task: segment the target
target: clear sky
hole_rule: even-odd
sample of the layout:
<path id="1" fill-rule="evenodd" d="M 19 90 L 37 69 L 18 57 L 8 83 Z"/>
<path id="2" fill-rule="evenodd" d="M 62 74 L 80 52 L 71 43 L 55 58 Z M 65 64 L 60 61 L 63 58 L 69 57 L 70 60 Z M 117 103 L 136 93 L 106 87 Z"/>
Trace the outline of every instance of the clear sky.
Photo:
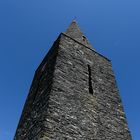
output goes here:
<path id="1" fill-rule="evenodd" d="M 74 17 L 76 16 L 80 27 L 96 50 L 107 57 L 112 60 L 113 68 L 115 72 L 121 96 L 128 122 L 130 130 L 134 140 L 140 140 L 140 1 L 138 0 L 66 0 L 0 0 L 0 114 L 0 140 L 12 140 L 15 133 L 25 100 L 31 84 L 35 70 L 59 34 L 61 32 L 65 31 Z"/>

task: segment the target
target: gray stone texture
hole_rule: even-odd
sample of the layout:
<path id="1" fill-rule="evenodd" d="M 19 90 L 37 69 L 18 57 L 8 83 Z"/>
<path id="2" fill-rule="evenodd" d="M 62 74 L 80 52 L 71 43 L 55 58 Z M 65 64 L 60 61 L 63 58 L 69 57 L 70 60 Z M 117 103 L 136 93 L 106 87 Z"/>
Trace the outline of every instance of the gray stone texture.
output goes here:
<path id="1" fill-rule="evenodd" d="M 80 30 L 75 21 L 74 21 L 66 32 L 67 33 L 61 33 L 60 35 L 36 71 L 34 79 L 28 96 L 22 114 L 16 133 L 14 140 L 131 140 L 131 138 L 122 104 L 115 79 L 110 60 L 96 52 L 95 50 L 92 50 L 91 46 L 87 40 L 83 35 Z"/>

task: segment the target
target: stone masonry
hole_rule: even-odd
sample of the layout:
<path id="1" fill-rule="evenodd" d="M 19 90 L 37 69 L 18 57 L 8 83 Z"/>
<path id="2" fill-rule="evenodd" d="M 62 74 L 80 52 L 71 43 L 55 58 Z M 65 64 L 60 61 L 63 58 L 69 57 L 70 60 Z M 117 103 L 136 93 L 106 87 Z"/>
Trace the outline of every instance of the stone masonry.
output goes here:
<path id="1" fill-rule="evenodd" d="M 94 50 L 87 39 L 80 30 L 76 22 L 77 21 L 73 21 L 70 26 L 65 33 L 61 33 L 44 59 L 36 71 L 29 94 L 27 98 L 17 130 L 15 135 L 14 140 L 131 140 L 131 138 L 122 104 L 115 79 L 114 74 L 112 70 L 111 61 Z"/>

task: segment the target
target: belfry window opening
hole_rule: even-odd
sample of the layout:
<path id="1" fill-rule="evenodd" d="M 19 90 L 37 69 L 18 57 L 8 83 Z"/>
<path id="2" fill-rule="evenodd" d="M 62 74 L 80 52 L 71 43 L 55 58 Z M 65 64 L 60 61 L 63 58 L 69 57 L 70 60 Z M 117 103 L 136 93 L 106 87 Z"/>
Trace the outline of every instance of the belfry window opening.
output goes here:
<path id="1" fill-rule="evenodd" d="M 83 34 L 82 39 L 84 41 L 86 41 L 86 38 Z"/>

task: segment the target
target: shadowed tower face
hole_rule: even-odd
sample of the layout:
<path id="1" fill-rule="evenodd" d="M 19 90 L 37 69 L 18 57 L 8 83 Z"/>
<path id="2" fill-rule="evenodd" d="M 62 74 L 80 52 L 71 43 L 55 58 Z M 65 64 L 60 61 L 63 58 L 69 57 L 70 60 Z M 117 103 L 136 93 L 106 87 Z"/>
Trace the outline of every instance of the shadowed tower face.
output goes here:
<path id="1" fill-rule="evenodd" d="M 36 71 L 22 114 L 14 139 L 15 140 L 131 140 L 130 131 L 129 133 L 128 127 L 122 105 L 112 68 L 110 60 L 93 50 L 90 44 L 87 39 L 80 30 L 76 22 L 77 21 L 73 21 L 70 26 L 65 33 L 61 33 L 40 65 Z"/>

